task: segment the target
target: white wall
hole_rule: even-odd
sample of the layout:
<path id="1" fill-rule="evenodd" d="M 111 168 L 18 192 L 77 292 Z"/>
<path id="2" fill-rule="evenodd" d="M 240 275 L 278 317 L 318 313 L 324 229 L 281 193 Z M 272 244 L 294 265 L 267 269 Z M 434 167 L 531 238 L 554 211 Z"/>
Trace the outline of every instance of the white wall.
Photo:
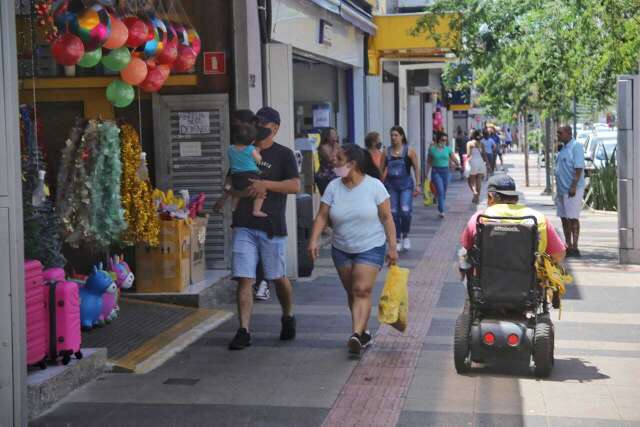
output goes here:
<path id="1" fill-rule="evenodd" d="M 387 146 L 391 144 L 389 132 L 391 128 L 396 125 L 395 120 L 395 99 L 396 95 L 395 90 L 394 83 L 382 83 L 382 98 L 383 120 L 383 128 L 381 134 L 385 145 Z"/>
<path id="2" fill-rule="evenodd" d="M 348 138 L 348 100 L 346 90 L 346 75 L 345 70 L 339 69 L 337 75 L 338 76 L 337 83 L 338 98 L 336 127 L 341 143 L 343 142 L 344 138 Z"/>
<path id="3" fill-rule="evenodd" d="M 234 28 L 234 41 L 236 96 L 236 105 L 238 109 L 250 109 L 256 111 L 263 106 L 262 72 L 261 43 L 259 29 L 258 9 L 257 0 L 233 0 Z"/>
<path id="4" fill-rule="evenodd" d="M 380 76 L 366 76 L 366 132 L 370 132 L 374 131 L 384 135 L 387 129 L 384 129 L 383 110 L 382 77 Z"/>
<path id="5" fill-rule="evenodd" d="M 364 146 L 364 139 L 366 130 L 365 125 L 366 120 L 365 115 L 365 75 L 364 68 L 360 67 L 353 67 L 353 88 L 354 110 L 354 141 L 351 142 Z"/>

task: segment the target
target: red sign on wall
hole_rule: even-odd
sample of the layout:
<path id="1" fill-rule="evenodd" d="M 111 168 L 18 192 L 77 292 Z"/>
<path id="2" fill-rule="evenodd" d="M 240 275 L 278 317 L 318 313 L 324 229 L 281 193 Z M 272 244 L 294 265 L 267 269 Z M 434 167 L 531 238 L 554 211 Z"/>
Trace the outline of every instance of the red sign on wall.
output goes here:
<path id="1" fill-rule="evenodd" d="M 203 74 L 208 75 L 222 75 L 226 74 L 226 56 L 224 52 L 203 52 Z"/>

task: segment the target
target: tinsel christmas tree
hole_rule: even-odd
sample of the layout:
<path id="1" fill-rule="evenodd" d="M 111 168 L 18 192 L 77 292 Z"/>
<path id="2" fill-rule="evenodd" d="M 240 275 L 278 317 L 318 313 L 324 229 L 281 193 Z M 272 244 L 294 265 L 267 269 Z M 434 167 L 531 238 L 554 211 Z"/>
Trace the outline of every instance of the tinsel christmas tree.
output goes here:
<path id="1" fill-rule="evenodd" d="M 23 147 L 22 159 L 23 195 L 24 245 L 26 259 L 36 259 L 41 261 L 45 268 L 65 266 L 66 261 L 62 253 L 62 240 L 59 233 L 60 227 L 60 222 L 51 200 L 47 197 L 34 206 L 33 195 L 39 185 L 39 171 L 46 171 L 46 165 L 41 151 L 37 143 L 35 131 L 36 127 L 31 108 L 23 105 L 20 109 L 22 148 Z"/>

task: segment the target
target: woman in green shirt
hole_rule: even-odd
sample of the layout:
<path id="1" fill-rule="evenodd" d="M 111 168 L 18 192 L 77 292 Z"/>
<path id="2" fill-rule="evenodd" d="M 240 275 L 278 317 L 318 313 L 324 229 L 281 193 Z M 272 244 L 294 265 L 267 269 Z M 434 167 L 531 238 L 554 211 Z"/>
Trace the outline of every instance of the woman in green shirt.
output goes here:
<path id="1" fill-rule="evenodd" d="M 453 151 L 448 145 L 448 137 L 446 133 L 439 134 L 439 136 L 436 144 L 431 146 L 428 153 L 428 165 L 431 169 L 431 179 L 437 190 L 438 209 L 440 218 L 444 218 L 446 193 L 449 181 L 449 166 L 451 161 L 459 168 L 459 163 Z"/>

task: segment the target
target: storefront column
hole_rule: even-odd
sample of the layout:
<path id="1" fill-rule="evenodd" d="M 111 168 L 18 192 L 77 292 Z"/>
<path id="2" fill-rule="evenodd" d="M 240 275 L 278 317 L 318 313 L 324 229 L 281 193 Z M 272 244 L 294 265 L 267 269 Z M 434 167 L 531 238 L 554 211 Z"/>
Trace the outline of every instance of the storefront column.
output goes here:
<path id="1" fill-rule="evenodd" d="M 281 123 L 279 131 L 276 137 L 277 142 L 293 150 L 294 146 L 294 130 L 295 126 L 293 80 L 293 65 L 292 46 L 284 44 L 271 43 L 266 45 L 266 64 L 267 100 L 265 104 L 274 108 L 280 113 Z M 288 233 L 286 258 L 287 262 L 287 277 L 294 279 L 298 277 L 297 234 L 296 200 L 295 195 L 289 195 L 287 202 L 286 219 Z"/>
<path id="2" fill-rule="evenodd" d="M 233 0 L 233 13 L 234 43 L 236 95 L 235 103 L 236 109 L 250 109 L 256 111 L 263 106 L 262 85 L 261 50 L 260 29 L 258 14 L 258 5 L 256 0 Z"/>
<path id="3" fill-rule="evenodd" d="M 14 1 L 0 1 L 0 273 L 0 426 L 26 426 L 26 358 L 23 260 L 23 237 L 21 187 L 21 173 L 18 118 L 18 94 L 16 35 Z"/>
<path id="4" fill-rule="evenodd" d="M 382 92 L 382 75 L 376 76 L 366 76 L 366 132 L 370 132 L 374 131 L 380 133 L 384 139 L 385 130 L 384 127 L 383 101 Z"/>
<path id="5" fill-rule="evenodd" d="M 347 140 L 348 136 L 348 113 L 347 115 L 348 108 L 347 81 L 346 70 L 339 68 L 337 73 L 338 97 L 338 104 L 336 110 L 337 114 L 336 129 L 340 138 L 340 144 Z"/>
<path id="6" fill-rule="evenodd" d="M 364 145 L 364 139 L 366 130 L 365 125 L 365 89 L 364 85 L 365 81 L 365 73 L 363 67 L 353 67 L 352 71 L 353 81 L 353 118 L 350 119 L 354 121 L 354 127 L 353 125 L 354 133 L 353 138 L 355 143 L 359 145 Z"/>

